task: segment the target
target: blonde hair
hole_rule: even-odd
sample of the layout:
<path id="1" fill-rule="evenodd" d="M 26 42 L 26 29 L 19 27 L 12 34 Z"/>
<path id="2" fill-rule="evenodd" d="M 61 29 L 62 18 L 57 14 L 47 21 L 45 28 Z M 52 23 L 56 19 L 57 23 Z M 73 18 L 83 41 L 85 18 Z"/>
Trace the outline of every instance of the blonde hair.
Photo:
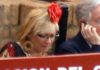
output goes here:
<path id="1" fill-rule="evenodd" d="M 18 39 L 19 41 L 24 40 L 31 31 L 34 33 L 34 34 L 38 33 L 38 29 L 41 29 L 42 26 L 45 25 L 51 24 L 54 25 L 56 30 L 58 31 L 59 28 L 57 23 L 54 23 L 50 21 L 50 16 L 49 18 L 48 12 L 46 8 L 34 8 L 36 9 L 32 9 L 27 16 L 25 20 L 25 23 L 23 23 L 20 30 L 18 34 Z M 32 30 L 33 30 L 34 31 L 32 31 Z"/>

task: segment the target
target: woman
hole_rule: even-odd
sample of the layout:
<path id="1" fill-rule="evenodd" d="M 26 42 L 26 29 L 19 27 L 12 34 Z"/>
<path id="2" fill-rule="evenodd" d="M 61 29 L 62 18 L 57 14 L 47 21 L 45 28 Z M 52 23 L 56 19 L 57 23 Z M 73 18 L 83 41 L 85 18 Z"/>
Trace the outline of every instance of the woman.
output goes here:
<path id="1" fill-rule="evenodd" d="M 2 57 L 11 57 L 26 56 L 44 56 L 48 55 L 48 51 L 53 47 L 50 46 L 52 46 L 55 40 L 55 36 L 56 37 L 59 30 L 58 23 L 62 13 L 62 11 L 60 7 L 57 3 L 52 3 L 47 9 L 45 8 L 36 8 L 30 11 L 25 21 L 21 27 L 20 31 L 19 31 L 17 36 L 18 40 L 17 42 L 11 42 L 7 44 L 1 49 L 0 53 Z"/>

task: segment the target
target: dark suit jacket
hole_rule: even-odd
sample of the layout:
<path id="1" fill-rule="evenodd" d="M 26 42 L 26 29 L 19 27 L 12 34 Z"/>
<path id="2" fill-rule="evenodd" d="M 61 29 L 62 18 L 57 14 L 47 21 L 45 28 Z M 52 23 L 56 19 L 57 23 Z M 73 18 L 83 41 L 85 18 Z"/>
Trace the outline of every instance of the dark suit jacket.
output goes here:
<path id="1" fill-rule="evenodd" d="M 100 52 L 100 45 L 92 45 L 92 47 L 88 46 L 90 45 L 88 44 L 87 43 L 79 31 L 78 35 L 77 35 L 73 38 L 69 40 L 68 40 L 61 44 L 57 51 L 56 50 L 55 54 L 64 54 L 77 53 L 82 53 L 95 52 Z"/>

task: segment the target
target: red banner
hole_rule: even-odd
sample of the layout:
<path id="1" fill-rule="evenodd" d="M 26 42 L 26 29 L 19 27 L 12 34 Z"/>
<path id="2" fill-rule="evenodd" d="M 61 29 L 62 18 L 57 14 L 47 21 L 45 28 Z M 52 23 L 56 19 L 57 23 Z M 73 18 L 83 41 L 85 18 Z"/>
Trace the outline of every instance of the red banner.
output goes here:
<path id="1" fill-rule="evenodd" d="M 79 54 L 75 55 L 77 54 L 71 55 L 67 55 L 55 56 L 39 57 L 34 57 L 28 58 L 30 57 L 25 57 L 17 58 L 19 57 L 15 58 L 0 58 L 0 70 L 100 70 L 100 53 L 93 53 L 91 54 Z"/>

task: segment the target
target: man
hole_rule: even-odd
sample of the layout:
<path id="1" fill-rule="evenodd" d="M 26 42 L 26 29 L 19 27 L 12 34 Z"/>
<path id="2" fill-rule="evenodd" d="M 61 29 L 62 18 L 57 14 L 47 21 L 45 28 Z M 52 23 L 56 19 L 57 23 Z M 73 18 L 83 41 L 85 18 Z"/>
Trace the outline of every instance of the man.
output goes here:
<path id="1" fill-rule="evenodd" d="M 55 53 L 56 54 L 66 54 L 77 53 L 81 53 L 96 52 L 100 52 L 100 0 L 85 0 L 85 1 L 81 3 L 77 6 L 76 13 L 78 24 L 80 25 L 80 29 L 78 34 L 73 38 L 70 40 L 65 41 L 59 48 Z"/>

